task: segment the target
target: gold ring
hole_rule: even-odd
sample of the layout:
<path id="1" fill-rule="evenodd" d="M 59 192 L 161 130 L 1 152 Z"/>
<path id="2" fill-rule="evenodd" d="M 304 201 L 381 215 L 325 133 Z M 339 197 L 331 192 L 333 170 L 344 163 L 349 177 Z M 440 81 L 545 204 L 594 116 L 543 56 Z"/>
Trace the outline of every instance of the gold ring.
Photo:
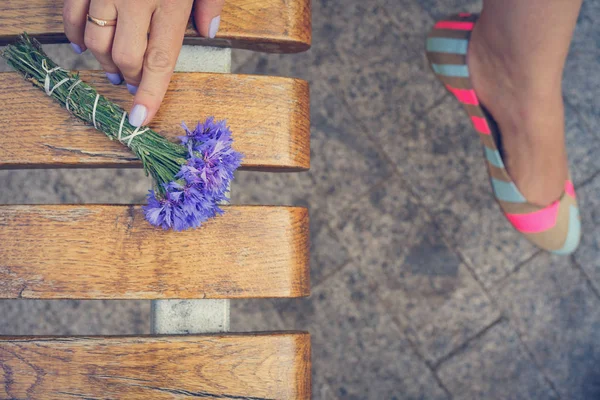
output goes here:
<path id="1" fill-rule="evenodd" d="M 87 20 L 99 26 L 103 27 L 110 26 L 114 26 L 118 23 L 116 19 L 112 20 L 106 20 L 100 19 L 93 17 L 88 14 L 87 16 Z"/>

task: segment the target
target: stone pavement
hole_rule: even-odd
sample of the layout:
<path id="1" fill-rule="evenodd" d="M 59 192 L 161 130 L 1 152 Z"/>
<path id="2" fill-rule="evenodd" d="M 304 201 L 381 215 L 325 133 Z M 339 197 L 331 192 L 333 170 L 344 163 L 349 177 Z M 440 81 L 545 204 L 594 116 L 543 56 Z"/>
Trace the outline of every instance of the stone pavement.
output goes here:
<path id="1" fill-rule="evenodd" d="M 600 17 L 600 2 L 585 1 L 566 69 L 567 138 L 573 174 L 581 200 L 586 237 L 575 257 L 561 258 L 541 253 L 517 235 L 502 217 L 492 198 L 478 140 L 460 109 L 430 74 L 423 55 L 424 36 L 435 20 L 453 12 L 480 10 L 479 1 L 405 0 L 344 1 L 343 8 L 338 1 L 313 1 L 314 46 L 309 54 L 276 56 L 234 51 L 236 72 L 292 76 L 310 80 L 312 113 L 312 171 L 301 175 L 269 175 L 240 172 L 234 196 L 239 203 L 307 204 L 311 209 L 313 295 L 310 300 L 233 302 L 233 329 L 247 330 L 260 327 L 309 329 L 313 335 L 315 399 L 600 399 L 600 227 L 600 131 L 600 108 L 594 97 L 600 90 L 600 27 L 592 22 Z"/>
<path id="2" fill-rule="evenodd" d="M 234 51 L 235 72 L 300 77 L 311 81 L 312 145 L 312 170 L 301 174 L 238 173 L 233 193 L 233 203 L 307 205 L 311 211 L 313 293 L 310 299 L 232 301 L 232 330 L 301 329 L 313 333 L 314 399 L 553 399 L 584 400 L 600 398 L 600 158 L 600 109 L 595 96 L 600 90 L 600 26 L 594 23 L 600 16 L 600 2 L 585 0 L 565 73 L 568 148 L 582 209 L 585 234 L 581 249 L 572 257 L 563 258 L 539 252 L 516 234 L 502 217 L 491 196 L 477 138 L 460 110 L 428 71 L 423 54 L 424 37 L 436 18 L 455 12 L 479 10 L 478 0 L 347 0 L 340 2 L 313 0 L 314 47 L 309 53 L 294 55 L 264 55 L 241 51 Z M 148 302 L 26 302 L 0 302 L 0 334 L 47 333 L 131 333 L 148 332 Z M 0 203 L 121 202 L 142 201 L 148 184 L 139 170 L 94 171 L 1 171 Z"/>

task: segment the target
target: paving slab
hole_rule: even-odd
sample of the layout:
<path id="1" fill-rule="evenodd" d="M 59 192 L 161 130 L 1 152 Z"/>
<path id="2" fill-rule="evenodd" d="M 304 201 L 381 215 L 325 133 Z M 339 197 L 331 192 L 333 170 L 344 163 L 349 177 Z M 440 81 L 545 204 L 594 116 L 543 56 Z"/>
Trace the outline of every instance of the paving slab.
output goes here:
<path id="1" fill-rule="evenodd" d="M 467 400 L 504 400 L 559 399 L 557 395 L 541 373 L 519 340 L 518 336 L 506 320 L 493 326 L 483 335 L 470 343 L 465 349 L 442 364 L 438 371 L 439 376 L 443 383 L 456 399 Z"/>
<path id="2" fill-rule="evenodd" d="M 504 310 L 543 373 L 552 383 L 562 398 L 575 400 L 600 398 L 600 300 L 581 270 L 574 265 L 571 258 L 540 254 L 511 276 L 505 283 L 494 290 L 493 294 L 497 302 Z"/>

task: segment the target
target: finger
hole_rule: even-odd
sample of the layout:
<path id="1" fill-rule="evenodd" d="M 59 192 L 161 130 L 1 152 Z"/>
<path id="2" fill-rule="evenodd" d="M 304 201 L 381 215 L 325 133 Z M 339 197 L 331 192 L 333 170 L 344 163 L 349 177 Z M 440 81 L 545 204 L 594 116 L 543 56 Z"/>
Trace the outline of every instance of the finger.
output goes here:
<path id="1" fill-rule="evenodd" d="M 127 83 L 127 87 L 131 94 L 135 94 L 139 85 L 141 80 L 143 63 L 148 41 L 148 32 L 152 16 L 152 9 L 148 8 L 140 9 L 140 7 L 134 8 L 129 2 L 123 9 L 119 8 L 118 12 L 119 16 L 117 23 L 114 41 L 113 40 L 112 59 L 118 68 Z"/>
<path id="2" fill-rule="evenodd" d="M 191 11 L 192 1 L 186 2 L 185 6 L 179 2 L 170 2 L 168 6 L 159 7 L 154 13 L 151 23 L 149 41 L 145 56 L 141 82 L 134 100 L 134 106 L 129 116 L 129 122 L 136 127 L 148 124 L 158 110 L 168 87 L 182 44 L 187 22 Z"/>
<path id="3" fill-rule="evenodd" d="M 90 0 L 65 0 L 63 8 L 63 22 L 65 34 L 69 40 L 74 51 L 78 54 L 83 53 L 86 49 L 84 42 L 84 36 L 86 21 Z"/>
<path id="4" fill-rule="evenodd" d="M 214 38 L 219 28 L 220 22 L 220 16 L 225 0 L 197 0 L 194 6 L 194 13 L 193 11 L 195 25 L 200 35 L 209 38 Z"/>
<path id="5" fill-rule="evenodd" d="M 92 22 L 87 21 L 85 30 L 84 39 L 86 47 L 90 50 L 101 65 L 105 72 L 107 77 L 111 83 L 117 85 L 122 82 L 119 70 L 112 59 L 112 46 L 115 30 L 115 26 L 99 26 Z M 89 10 L 89 15 L 96 18 L 104 20 L 113 20 L 117 18 L 117 12 L 114 3 L 101 0 L 91 0 Z"/>

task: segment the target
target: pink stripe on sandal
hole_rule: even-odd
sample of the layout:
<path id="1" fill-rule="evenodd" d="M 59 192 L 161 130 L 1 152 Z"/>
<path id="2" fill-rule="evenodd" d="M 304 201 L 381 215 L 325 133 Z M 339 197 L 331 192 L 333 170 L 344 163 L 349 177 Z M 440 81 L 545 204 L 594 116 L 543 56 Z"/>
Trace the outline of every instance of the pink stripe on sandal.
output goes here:
<path id="1" fill-rule="evenodd" d="M 447 89 L 463 104 L 475 105 L 479 105 L 479 101 L 477 96 L 473 89 L 460 89 L 454 88 L 446 84 Z"/>
<path id="2" fill-rule="evenodd" d="M 525 233 L 537 233 L 545 231 L 554 227 L 556 223 L 560 202 L 556 201 L 551 205 L 541 210 L 526 214 L 505 214 L 507 218 L 518 231 Z"/>
<path id="3" fill-rule="evenodd" d="M 440 21 L 435 24 L 435 28 L 438 29 L 461 30 L 469 31 L 473 29 L 475 23 L 471 22 L 449 21 Z"/>
<path id="4" fill-rule="evenodd" d="M 569 180 L 567 180 L 565 184 L 565 192 L 570 196 L 573 198 L 577 198 L 576 197 L 575 189 L 573 183 Z"/>
<path id="5" fill-rule="evenodd" d="M 485 118 L 475 116 L 471 116 L 471 119 L 475 129 L 480 133 L 488 135 L 491 135 L 491 131 L 487 121 Z"/>

